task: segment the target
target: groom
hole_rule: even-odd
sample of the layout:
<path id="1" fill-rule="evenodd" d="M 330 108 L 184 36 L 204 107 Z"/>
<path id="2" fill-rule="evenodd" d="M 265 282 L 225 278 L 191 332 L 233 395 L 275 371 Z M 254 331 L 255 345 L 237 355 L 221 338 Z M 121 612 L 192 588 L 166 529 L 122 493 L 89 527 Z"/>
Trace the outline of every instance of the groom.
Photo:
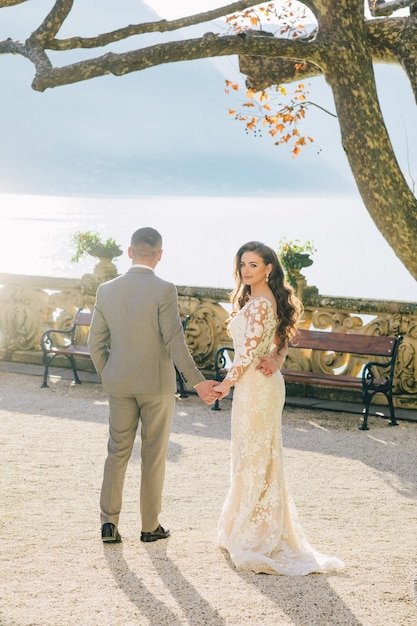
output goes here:
<path id="1" fill-rule="evenodd" d="M 186 344 L 179 314 L 177 291 L 174 285 L 157 277 L 154 271 L 162 255 L 162 238 L 158 231 L 146 226 L 133 233 L 128 253 L 133 265 L 125 274 L 101 285 L 98 290 L 88 340 L 88 344 L 94 365 L 109 396 L 109 436 L 100 501 L 103 543 L 116 543 L 121 541 L 118 525 L 125 474 L 134 443 L 139 421 L 141 425 L 141 472 L 140 507 L 142 522 L 141 541 L 150 542 L 169 537 L 170 532 L 160 525 L 159 518 L 161 508 L 166 456 L 172 419 L 175 406 L 176 376 L 174 364 L 187 385 L 193 387 L 205 403 L 212 404 L 219 395 L 213 389 L 217 382 L 205 379 L 196 366 Z"/>

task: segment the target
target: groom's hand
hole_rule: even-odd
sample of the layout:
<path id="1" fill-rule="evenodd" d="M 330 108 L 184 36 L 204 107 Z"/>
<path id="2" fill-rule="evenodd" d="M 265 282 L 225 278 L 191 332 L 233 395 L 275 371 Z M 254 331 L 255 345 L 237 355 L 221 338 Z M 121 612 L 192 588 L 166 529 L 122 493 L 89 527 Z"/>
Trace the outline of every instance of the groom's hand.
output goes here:
<path id="1" fill-rule="evenodd" d="M 201 400 L 207 404 L 213 404 L 221 395 L 213 389 L 219 382 L 212 380 L 206 380 L 199 383 L 194 387 Z"/>

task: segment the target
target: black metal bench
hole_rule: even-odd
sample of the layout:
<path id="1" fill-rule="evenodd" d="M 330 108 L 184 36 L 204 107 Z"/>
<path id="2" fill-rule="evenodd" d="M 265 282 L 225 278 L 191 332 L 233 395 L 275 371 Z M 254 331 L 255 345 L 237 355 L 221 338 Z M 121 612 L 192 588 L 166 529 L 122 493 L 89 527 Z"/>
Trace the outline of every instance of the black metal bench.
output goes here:
<path id="1" fill-rule="evenodd" d="M 379 393 L 383 394 L 387 399 L 390 412 L 390 425 L 397 425 L 395 414 L 392 389 L 397 353 L 402 340 L 402 336 L 394 337 L 375 335 L 362 335 L 350 333 L 328 332 L 309 330 L 299 330 L 289 345 L 290 348 L 324 351 L 330 354 L 352 354 L 364 356 L 384 357 L 384 361 L 368 361 L 364 365 L 360 376 L 312 371 L 301 371 L 283 367 L 282 373 L 286 382 L 292 382 L 310 385 L 320 385 L 361 390 L 363 403 L 362 422 L 359 428 L 363 430 L 368 430 L 368 418 L 370 405 L 375 395 Z M 232 360 L 233 348 L 225 345 L 217 349 L 214 359 L 214 380 L 222 381 L 227 372 L 227 354 Z M 216 410 L 221 409 L 217 400 L 212 408 Z"/>
<path id="2" fill-rule="evenodd" d="M 87 345 L 80 342 L 81 337 L 86 338 L 90 324 L 91 326 L 92 312 L 81 309 L 77 310 L 73 324 L 69 329 L 48 329 L 42 335 L 40 343 L 43 353 L 43 358 L 44 370 L 42 388 L 48 387 L 48 377 L 49 367 L 53 360 L 58 356 L 64 356 L 69 360 L 74 376 L 74 384 L 81 384 L 77 369 L 76 358 L 81 357 L 90 357 L 89 349 Z"/>
<path id="3" fill-rule="evenodd" d="M 44 368 L 42 388 L 48 387 L 48 377 L 49 367 L 52 361 L 58 356 L 64 356 L 69 360 L 74 376 L 74 384 L 82 384 L 78 375 L 76 358 L 83 357 L 91 358 L 88 346 L 79 340 L 83 338 L 86 341 L 92 318 L 92 312 L 82 309 L 78 309 L 75 316 L 73 324 L 69 329 L 48 329 L 42 335 L 40 343 L 43 353 L 43 360 Z M 188 397 L 185 387 L 184 382 L 176 368 L 177 380 L 177 392 L 179 397 L 184 398 Z M 187 315 L 182 322 L 184 332 L 190 316 Z"/>

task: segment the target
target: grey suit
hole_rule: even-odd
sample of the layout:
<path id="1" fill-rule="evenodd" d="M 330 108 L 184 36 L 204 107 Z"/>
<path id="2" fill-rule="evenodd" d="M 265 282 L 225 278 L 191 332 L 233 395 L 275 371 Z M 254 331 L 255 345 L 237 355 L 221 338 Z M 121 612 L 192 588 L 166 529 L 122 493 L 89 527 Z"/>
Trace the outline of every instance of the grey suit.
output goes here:
<path id="1" fill-rule="evenodd" d="M 143 532 L 153 531 L 159 525 L 166 456 L 172 417 L 175 406 L 176 374 L 174 364 L 189 387 L 194 386 L 205 379 L 196 366 L 185 342 L 179 313 L 177 292 L 174 285 L 157 277 L 151 269 L 133 266 L 127 273 L 101 285 L 98 290 L 88 341 L 91 357 L 104 387 L 109 394 L 110 411 L 108 453 L 105 464 L 101 498 L 101 522 L 118 525 L 125 474 L 134 443 L 139 420 L 141 421 L 141 493 L 140 500 Z"/>

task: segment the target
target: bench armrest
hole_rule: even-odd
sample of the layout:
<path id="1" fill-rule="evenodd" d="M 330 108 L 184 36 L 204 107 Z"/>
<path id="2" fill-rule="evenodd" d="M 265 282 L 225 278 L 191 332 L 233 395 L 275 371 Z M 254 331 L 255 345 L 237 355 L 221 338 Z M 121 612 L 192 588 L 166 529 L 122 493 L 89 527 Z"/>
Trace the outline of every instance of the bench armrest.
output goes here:
<path id="1" fill-rule="evenodd" d="M 48 329 L 45 331 L 43 333 L 40 340 L 40 345 L 43 351 L 48 350 L 56 346 L 55 342 L 51 335 L 56 334 L 60 336 L 67 337 L 68 345 L 72 344 L 74 340 L 74 327 L 67 329 Z"/>
<path id="2" fill-rule="evenodd" d="M 235 353 L 233 347 L 227 346 L 221 346 L 216 350 L 214 358 L 214 380 L 221 382 L 225 376 L 227 372 L 227 363 L 226 356 L 227 352 Z"/>
<path id="3" fill-rule="evenodd" d="M 383 381 L 383 380 L 391 386 L 393 380 L 396 360 L 399 347 L 403 339 L 403 338 L 400 334 L 396 339 L 395 345 L 390 359 L 384 362 L 374 361 L 367 362 L 364 367 L 362 374 L 362 380 L 363 386 L 373 386 L 374 383 L 380 385 Z M 377 377 L 383 376 L 385 369 L 385 375 L 384 379 L 378 378 Z M 373 371 L 376 369 L 380 371 L 377 372 Z"/>
<path id="4" fill-rule="evenodd" d="M 372 361 L 365 364 L 362 374 L 362 384 L 364 388 L 373 388 L 386 386 L 390 388 L 392 384 L 394 373 L 395 358 L 393 358 L 384 363 L 380 362 Z"/>

